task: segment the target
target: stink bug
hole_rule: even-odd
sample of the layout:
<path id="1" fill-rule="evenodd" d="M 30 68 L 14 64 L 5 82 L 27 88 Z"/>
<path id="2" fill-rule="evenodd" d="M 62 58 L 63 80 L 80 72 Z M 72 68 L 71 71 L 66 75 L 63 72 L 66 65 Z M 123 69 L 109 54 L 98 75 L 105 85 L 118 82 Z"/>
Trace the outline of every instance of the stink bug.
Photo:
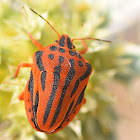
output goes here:
<path id="1" fill-rule="evenodd" d="M 24 100 L 25 104 L 25 108 L 28 120 L 33 128 L 38 131 L 44 132 L 48 134 L 52 133 L 56 133 L 56 132 L 61 130 L 68 125 L 79 111 L 81 107 L 85 102 L 86 100 L 84 97 L 84 92 L 86 88 L 88 81 L 90 75 L 92 71 L 92 68 L 88 61 L 84 59 L 82 55 L 87 51 L 87 47 L 84 40 L 86 39 L 90 39 L 109 42 L 109 41 L 92 38 L 83 38 L 71 39 L 67 34 L 60 35 L 52 26 L 49 22 L 40 15 L 31 9 L 34 13 L 38 15 L 49 24 L 52 29 L 58 34 L 58 40 L 52 44 L 47 46 L 48 47 L 43 47 L 38 41 L 34 39 L 30 33 L 28 34 L 34 45 L 35 45 L 40 49 L 33 56 L 33 63 L 31 64 L 27 63 L 23 63 L 18 66 L 14 76 L 15 78 L 18 74 L 20 67 L 31 67 L 31 71 L 29 80 L 27 82 L 25 89 L 19 96 L 19 100 Z M 76 51 L 73 42 L 75 40 L 83 40 L 84 49 L 79 52 Z"/>

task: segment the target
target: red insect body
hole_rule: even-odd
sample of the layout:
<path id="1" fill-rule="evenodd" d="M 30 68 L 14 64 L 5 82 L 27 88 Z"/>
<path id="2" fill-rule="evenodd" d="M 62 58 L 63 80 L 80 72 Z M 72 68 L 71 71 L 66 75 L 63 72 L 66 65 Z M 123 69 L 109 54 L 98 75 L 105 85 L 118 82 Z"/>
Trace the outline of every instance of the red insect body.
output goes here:
<path id="1" fill-rule="evenodd" d="M 81 51 L 81 53 L 74 50 L 75 46 L 74 46 L 72 41 L 76 39 L 71 40 L 68 35 L 64 35 L 60 36 L 52 26 L 47 22 L 54 30 L 58 35 L 58 40 L 44 48 L 41 44 L 32 37 L 29 32 L 29 36 L 32 41 L 40 50 L 35 53 L 33 57 L 33 64 L 24 63 L 19 65 L 15 74 L 15 78 L 19 71 L 20 67 L 31 67 L 31 71 L 29 80 L 27 82 L 25 89 L 19 96 L 19 100 L 24 100 L 25 104 L 25 108 L 28 119 L 33 128 L 39 131 L 45 132 L 49 134 L 51 133 L 55 133 L 59 131 L 68 125 L 79 111 L 81 107 L 85 102 L 84 93 L 90 75 L 92 71 L 91 65 L 85 60 L 81 54 L 86 53 L 87 47 L 83 40 L 83 44 L 86 48 Z M 37 14 L 33 9 L 32 11 Z M 41 18 L 45 19 L 39 15 Z"/>

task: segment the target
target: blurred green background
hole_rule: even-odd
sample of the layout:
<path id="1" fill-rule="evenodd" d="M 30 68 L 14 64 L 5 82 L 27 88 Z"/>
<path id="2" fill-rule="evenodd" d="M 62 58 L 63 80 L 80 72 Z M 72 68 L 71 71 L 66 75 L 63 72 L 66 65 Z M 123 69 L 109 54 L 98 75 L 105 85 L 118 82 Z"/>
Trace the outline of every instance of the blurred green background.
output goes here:
<path id="1" fill-rule="evenodd" d="M 121 2 L 120 0 L 94 0 L 42 0 L 38 1 L 30 0 L 1 0 L 0 3 L 0 79 L 0 140 L 126 140 L 128 138 L 122 136 L 129 134 L 124 128 L 122 129 L 118 128 L 118 124 L 122 117 L 119 111 L 123 108 L 120 112 L 125 112 L 126 108 L 129 110 L 135 109 L 135 105 L 140 107 L 140 105 L 136 103 L 132 108 L 128 107 L 124 108 L 122 107 L 132 103 L 128 102 L 124 105 L 124 99 L 133 98 L 133 94 L 129 94 L 135 92 L 134 97 L 140 97 L 137 87 L 140 85 L 139 79 L 140 63 L 140 51 L 138 33 L 140 20 L 138 20 L 140 5 L 137 0 L 132 4 L 130 0 Z M 29 77 L 30 72 L 30 68 L 21 68 L 19 75 L 16 79 L 12 79 L 17 66 L 23 62 L 32 62 L 32 56 L 38 49 L 32 43 L 24 30 L 31 32 L 34 38 L 38 40 L 44 47 L 54 42 L 57 38 L 57 34 L 40 18 L 29 10 L 30 7 L 39 13 L 51 23 L 60 34 L 68 34 L 71 38 L 82 37 L 93 37 L 111 40 L 112 44 L 89 40 L 85 41 L 88 45 L 88 51 L 84 56 L 91 64 L 94 70 L 90 78 L 85 94 L 87 101 L 85 105 L 81 108 L 80 112 L 74 120 L 64 129 L 58 133 L 49 135 L 36 131 L 32 128 L 27 120 L 24 107 L 24 102 L 19 102 L 17 97 L 24 89 L 26 82 Z M 82 43 L 79 41 L 75 41 L 76 50 L 82 49 Z M 124 133 L 119 133 L 118 129 L 122 131 Z M 135 88 L 130 88 L 132 84 Z M 135 140 L 140 139 L 136 136 Z M 23 6 L 25 7 L 25 11 L 23 10 Z"/>

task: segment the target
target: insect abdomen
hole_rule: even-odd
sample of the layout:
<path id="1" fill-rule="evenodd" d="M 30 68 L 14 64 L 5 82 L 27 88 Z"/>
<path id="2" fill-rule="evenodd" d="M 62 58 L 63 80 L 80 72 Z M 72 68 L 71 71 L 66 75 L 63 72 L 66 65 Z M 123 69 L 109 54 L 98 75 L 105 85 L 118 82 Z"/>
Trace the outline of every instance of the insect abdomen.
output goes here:
<path id="1" fill-rule="evenodd" d="M 47 133 L 52 133 L 58 131 L 66 126 L 74 117 L 79 111 L 81 107 L 84 102 L 84 91 L 88 81 L 89 76 L 91 72 L 91 68 L 90 64 L 85 62 L 85 60 L 74 51 L 69 52 L 69 49 L 65 49 L 65 52 L 62 47 L 62 49 L 55 47 L 51 46 L 49 50 L 43 52 L 41 51 L 36 52 L 34 56 L 34 64 L 35 64 L 31 73 L 28 86 L 29 94 L 31 100 L 31 104 L 30 107 L 32 108 L 31 115 L 27 115 L 31 120 L 32 127 L 33 126 L 40 131 L 43 131 Z M 54 53 L 55 51 L 59 51 L 59 54 Z M 71 54 L 69 58 L 68 59 L 67 55 Z M 52 59 L 55 58 L 55 60 Z M 81 71 L 81 73 L 78 72 Z M 32 116 L 32 118 L 29 117 Z"/>

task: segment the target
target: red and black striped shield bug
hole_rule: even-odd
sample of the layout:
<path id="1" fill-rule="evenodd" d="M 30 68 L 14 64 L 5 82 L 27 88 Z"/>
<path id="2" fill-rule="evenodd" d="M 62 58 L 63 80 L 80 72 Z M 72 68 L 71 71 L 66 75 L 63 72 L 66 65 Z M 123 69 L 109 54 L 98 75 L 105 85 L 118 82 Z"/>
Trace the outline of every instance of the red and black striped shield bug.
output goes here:
<path id="1" fill-rule="evenodd" d="M 61 130 L 69 124 L 80 110 L 81 106 L 85 103 L 86 99 L 84 97 L 84 92 L 86 88 L 88 81 L 90 75 L 92 71 L 92 68 L 89 62 L 82 56 L 87 50 L 87 46 L 84 40 L 89 39 L 109 42 L 109 41 L 92 38 L 83 38 L 71 39 L 67 34 L 60 35 L 52 26 L 49 22 L 40 15 L 33 10 L 29 9 L 39 16 L 48 23 L 53 30 L 58 34 L 58 39 L 53 44 L 46 46 L 48 47 L 43 47 L 38 41 L 34 39 L 30 33 L 28 34 L 34 45 L 40 49 L 33 55 L 33 63 L 31 64 L 27 63 L 23 63 L 18 66 L 14 77 L 17 77 L 20 67 L 31 67 L 30 77 L 26 84 L 25 89 L 19 96 L 19 100 L 24 100 L 25 104 L 25 108 L 28 120 L 33 128 L 38 131 L 44 132 L 48 134 L 52 133 L 56 133 L 56 132 Z M 73 42 L 75 40 L 83 40 L 84 49 L 78 52 L 75 49 Z"/>

